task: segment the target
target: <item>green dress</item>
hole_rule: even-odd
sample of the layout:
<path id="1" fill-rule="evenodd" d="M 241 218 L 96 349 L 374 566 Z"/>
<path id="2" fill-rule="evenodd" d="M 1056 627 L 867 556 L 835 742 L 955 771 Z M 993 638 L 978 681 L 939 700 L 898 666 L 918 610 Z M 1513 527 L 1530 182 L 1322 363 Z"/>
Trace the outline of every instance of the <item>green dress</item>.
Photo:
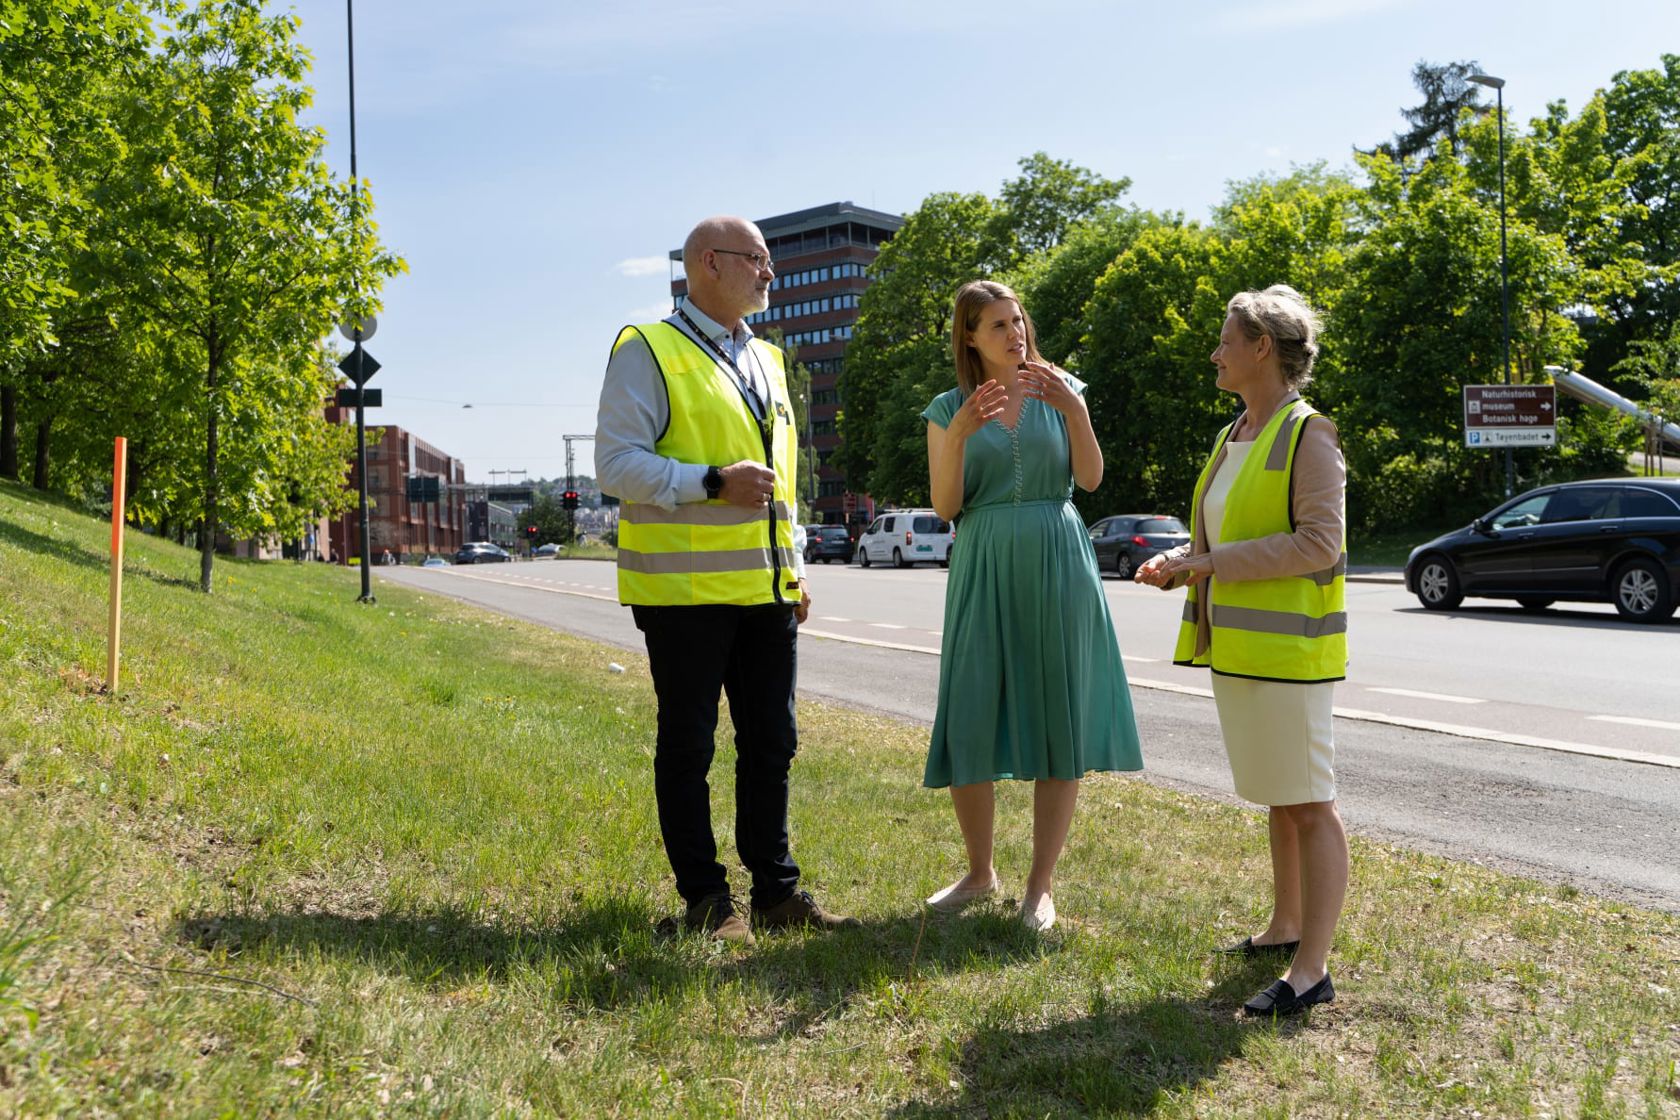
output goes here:
<path id="1" fill-rule="evenodd" d="M 1065 418 L 1050 406 L 1029 397 L 1013 432 L 994 419 L 967 440 L 964 458 L 964 495 L 947 580 L 938 704 L 923 785 L 941 787 L 1004 779 L 1076 779 L 1093 770 L 1133 771 L 1142 769 L 1138 735 L 1116 637 L 1087 530 L 1071 501 L 1073 482 Z M 960 388 L 937 396 L 921 416 L 945 428 L 964 401 Z M 1082 396 L 1085 384 L 1064 374 Z"/>

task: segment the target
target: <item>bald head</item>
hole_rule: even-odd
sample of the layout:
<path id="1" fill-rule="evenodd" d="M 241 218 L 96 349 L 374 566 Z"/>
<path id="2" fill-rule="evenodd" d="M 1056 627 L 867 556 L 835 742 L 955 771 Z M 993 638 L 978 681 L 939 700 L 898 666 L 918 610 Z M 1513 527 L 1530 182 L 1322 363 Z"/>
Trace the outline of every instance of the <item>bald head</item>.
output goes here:
<path id="1" fill-rule="evenodd" d="M 774 274 L 768 262 L 769 254 L 761 233 L 751 221 L 735 216 L 721 215 L 707 218 L 696 225 L 683 244 L 683 260 L 689 299 L 709 316 L 724 326 L 733 327 L 745 316 L 764 309 L 768 303 L 768 286 Z M 758 266 L 751 258 L 755 254 L 766 263 Z"/>

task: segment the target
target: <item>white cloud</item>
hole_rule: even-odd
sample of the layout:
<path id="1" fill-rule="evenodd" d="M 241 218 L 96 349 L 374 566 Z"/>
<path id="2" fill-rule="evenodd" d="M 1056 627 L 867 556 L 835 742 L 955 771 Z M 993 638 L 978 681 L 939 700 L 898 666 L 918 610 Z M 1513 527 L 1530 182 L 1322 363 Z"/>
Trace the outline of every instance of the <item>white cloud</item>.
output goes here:
<path id="1" fill-rule="evenodd" d="M 662 255 L 656 256 L 629 258 L 619 262 L 613 267 L 621 276 L 636 278 L 665 274 L 669 264 L 668 258 Z"/>
<path id="2" fill-rule="evenodd" d="M 1229 8 L 1215 17 L 1214 26 L 1219 30 L 1229 32 L 1261 32 L 1323 25 L 1346 21 L 1405 6 L 1411 0 L 1270 0 L 1262 3 Z"/>

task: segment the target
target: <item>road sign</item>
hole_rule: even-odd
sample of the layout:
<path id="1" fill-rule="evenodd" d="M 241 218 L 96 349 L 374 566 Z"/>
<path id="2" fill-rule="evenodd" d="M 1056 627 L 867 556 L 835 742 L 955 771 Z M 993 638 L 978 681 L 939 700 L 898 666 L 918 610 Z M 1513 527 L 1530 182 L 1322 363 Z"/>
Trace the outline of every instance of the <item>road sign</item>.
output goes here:
<path id="1" fill-rule="evenodd" d="M 359 318 L 347 318 L 339 327 L 340 332 L 347 340 L 358 343 L 371 339 L 375 335 L 377 327 L 376 317 L 370 314 Z"/>
<path id="2" fill-rule="evenodd" d="M 1490 448 L 1520 446 L 1553 446 L 1557 443 L 1555 386 L 1549 385 L 1467 385 L 1463 387 L 1465 437 L 1467 447 Z"/>
<path id="3" fill-rule="evenodd" d="M 340 388 L 335 392 L 335 404 L 342 407 L 355 407 L 358 403 L 358 389 Z M 382 389 L 361 389 L 360 393 L 363 406 L 369 408 L 382 407 Z"/>
<path id="4" fill-rule="evenodd" d="M 364 385 L 381 367 L 380 363 L 358 345 L 355 349 L 338 363 L 338 368 L 358 386 Z"/>

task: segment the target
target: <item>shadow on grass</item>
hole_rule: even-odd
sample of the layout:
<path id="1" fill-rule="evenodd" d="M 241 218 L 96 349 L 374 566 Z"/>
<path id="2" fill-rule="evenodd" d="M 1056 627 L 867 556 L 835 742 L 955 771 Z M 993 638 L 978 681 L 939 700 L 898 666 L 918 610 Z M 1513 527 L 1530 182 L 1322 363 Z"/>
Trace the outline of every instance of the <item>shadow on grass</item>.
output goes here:
<path id="1" fill-rule="evenodd" d="M 1248 1038 L 1256 1032 L 1300 1030 L 1299 1020 L 1279 1024 L 1239 1018 L 1236 1007 L 1275 971 L 1259 965 L 1228 975 L 1200 1001 L 1162 998 L 1128 1006 L 1100 1006 L 1085 1018 L 1022 1029 L 1006 1026 L 985 1026 L 964 1045 L 960 1061 L 960 1091 L 948 1100 L 907 1102 L 890 1115 L 907 1118 L 974 1116 L 1153 1116 L 1164 1095 L 1190 1090 L 1217 1077 L 1225 1062 L 1242 1054 Z"/>
<path id="2" fill-rule="evenodd" d="M 661 935 L 645 902 L 597 899 L 577 906 L 552 925 L 521 926 L 487 921 L 467 911 L 439 910 L 359 916 L 320 912 L 193 914 L 178 921 L 177 936 L 188 945 L 235 955 L 256 952 L 279 958 L 337 957 L 401 976 L 432 989 L 474 983 L 540 982 L 559 1002 L 602 1010 L 658 1001 L 678 1001 L 732 986 L 747 986 L 783 1009 L 764 1041 L 797 1034 L 842 1011 L 859 992 L 887 993 L 917 979 L 959 972 L 991 972 L 1061 951 L 1061 936 L 1034 937 L 1001 911 L 925 920 L 920 913 L 866 920 L 861 928 L 825 933 L 800 930 L 759 932 L 755 949 L 739 950 L 694 934 Z"/>
<path id="3" fill-rule="evenodd" d="M 109 572 L 110 554 L 102 549 L 88 549 L 66 540 L 58 539 L 23 528 L 13 523 L 0 520 L 0 539 L 31 553 L 47 556 L 81 567 Z M 136 576 L 151 580 L 161 585 L 188 588 L 196 591 L 200 585 L 197 578 L 167 575 L 129 559 L 124 561 L 124 576 Z M 227 559 L 218 555 L 218 561 Z"/>

